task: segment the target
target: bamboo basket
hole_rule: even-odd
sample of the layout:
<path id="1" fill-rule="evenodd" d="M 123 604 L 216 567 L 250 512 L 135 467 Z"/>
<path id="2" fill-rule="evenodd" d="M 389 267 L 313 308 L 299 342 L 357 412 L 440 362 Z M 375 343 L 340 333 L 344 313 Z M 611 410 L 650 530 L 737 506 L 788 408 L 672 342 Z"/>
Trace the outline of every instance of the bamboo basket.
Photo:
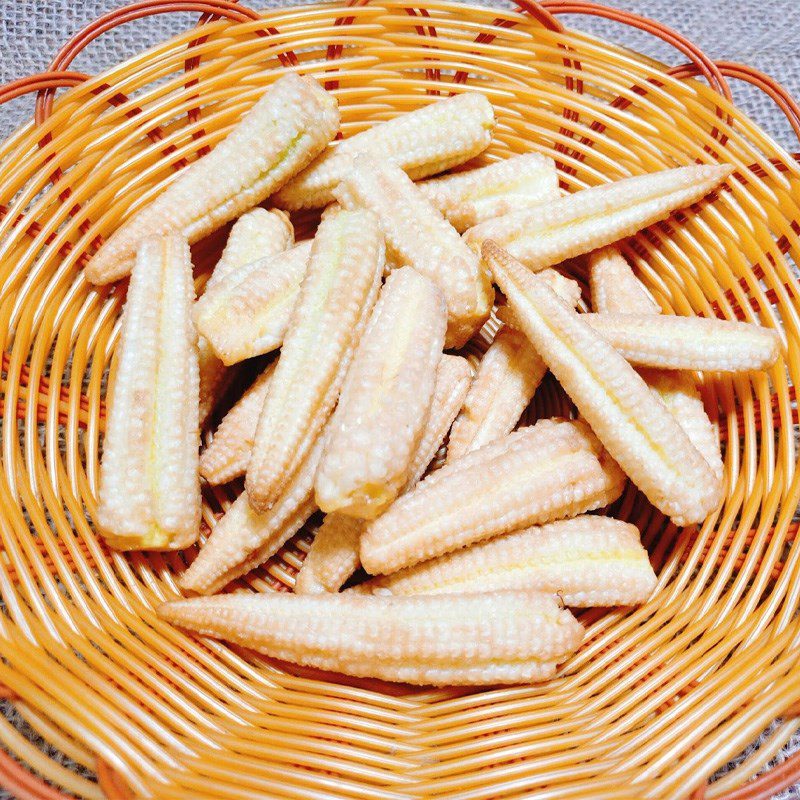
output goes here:
<path id="1" fill-rule="evenodd" d="M 0 690 L 40 738 L 98 777 L 96 782 L 58 764 L 0 717 L 0 757 L 0 782 L 19 798 L 60 798 L 64 792 L 87 798 L 507 798 L 764 798 L 800 777 L 798 756 L 751 782 L 800 724 L 800 548 L 793 519 L 798 502 L 795 384 L 800 370 L 800 285 L 794 265 L 800 251 L 800 156 L 787 153 L 733 105 L 728 79 L 748 80 L 772 96 L 800 135 L 800 109 L 773 80 L 742 65 L 711 61 L 687 39 L 661 24 L 583 1 L 521 2 L 517 12 L 432 0 L 315 5 L 257 13 L 225 0 L 190 2 L 145 0 L 100 18 L 66 43 L 46 72 L 0 88 L 0 102 L 36 91 L 36 117 L 0 147 L 0 334 L 3 430 L 0 481 Z M 93 288 L 80 269 L 104 236 L 222 137 L 269 83 L 287 69 L 316 75 L 339 97 L 345 135 L 451 92 L 481 90 L 495 103 L 499 124 L 489 158 L 534 149 L 554 155 L 567 190 L 689 162 L 721 160 L 737 166 L 724 190 L 628 241 L 626 251 L 659 302 L 678 313 L 756 320 L 783 329 L 786 355 L 767 375 L 706 378 L 703 395 L 725 443 L 726 501 L 701 528 L 676 529 L 631 489 L 614 511 L 639 526 L 659 576 L 658 592 L 644 608 L 587 611 L 585 645 L 547 684 L 483 690 L 419 689 L 344 678 L 277 663 L 236 647 L 190 637 L 158 620 L 152 608 L 177 593 L 175 578 L 194 554 L 120 554 L 109 550 L 92 528 L 105 409 L 104 393 L 125 287 Z M 74 56 L 105 30 L 150 14 L 187 10 L 201 13 L 200 25 L 94 78 L 69 69 Z M 671 69 L 614 45 L 562 27 L 558 13 L 602 15 L 653 33 L 676 47 L 688 63 Z M 241 590 L 289 590 L 308 543 L 306 530 L 268 564 L 239 583 Z M 707 779 L 779 716 L 783 720 L 755 753 L 715 783 Z M 221 250 L 224 231 L 193 248 L 199 288 Z M 203 525 L 211 527 L 235 494 L 224 487 L 206 492 Z M 536 411 L 551 414 L 563 401 L 556 391 L 541 392 Z"/>

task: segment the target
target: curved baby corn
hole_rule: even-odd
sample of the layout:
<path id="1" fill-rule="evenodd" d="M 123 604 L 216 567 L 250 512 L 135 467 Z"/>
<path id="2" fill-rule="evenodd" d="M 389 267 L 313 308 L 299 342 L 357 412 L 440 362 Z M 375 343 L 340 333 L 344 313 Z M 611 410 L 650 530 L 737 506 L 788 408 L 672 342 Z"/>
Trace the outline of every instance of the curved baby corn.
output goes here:
<path id="1" fill-rule="evenodd" d="M 661 314 L 661 309 L 642 283 L 636 277 L 620 250 L 615 246 L 607 246 L 589 254 L 587 261 L 589 268 L 590 289 L 593 311 L 600 313 L 608 313 Z"/>

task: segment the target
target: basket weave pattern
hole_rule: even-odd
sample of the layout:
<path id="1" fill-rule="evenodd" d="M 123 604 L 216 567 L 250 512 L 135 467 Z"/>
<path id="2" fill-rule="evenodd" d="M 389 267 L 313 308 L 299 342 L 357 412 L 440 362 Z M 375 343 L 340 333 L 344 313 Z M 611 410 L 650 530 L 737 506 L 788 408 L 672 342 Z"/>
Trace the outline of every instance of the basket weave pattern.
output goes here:
<path id="1" fill-rule="evenodd" d="M 766 797 L 798 772 L 796 760 L 743 787 L 797 727 L 800 712 L 800 553 L 793 516 L 798 504 L 795 380 L 800 369 L 800 288 L 793 265 L 800 251 L 800 171 L 794 159 L 734 107 L 726 79 L 754 81 L 779 103 L 800 135 L 800 110 L 773 81 L 737 64 L 712 62 L 682 36 L 630 14 L 617 16 L 673 43 L 690 61 L 670 70 L 638 55 L 561 27 L 557 12 L 616 14 L 586 2 L 525 3 L 523 12 L 501 12 L 437 0 L 286 8 L 261 15 L 227 1 L 137 3 L 96 22 L 65 46 L 47 72 L 0 89 L 0 101 L 37 90 L 36 119 L 0 146 L 0 337 L 3 422 L 0 539 L 0 690 L 44 739 L 97 773 L 100 787 L 50 762 L 0 719 L 0 743 L 65 790 L 84 797 L 231 798 L 271 797 L 482 798 Z M 339 98 L 345 136 L 452 91 L 482 90 L 494 103 L 499 122 L 490 157 L 537 149 L 557 159 L 564 188 L 571 190 L 634 174 L 712 158 L 737 165 L 724 190 L 628 241 L 625 251 L 661 305 L 680 313 L 759 321 L 785 331 L 785 358 L 766 375 L 706 378 L 703 395 L 726 448 L 725 505 L 699 528 L 676 529 L 631 488 L 613 513 L 638 525 L 660 578 L 656 596 L 641 609 L 588 610 L 586 644 L 548 684 L 490 690 L 414 689 L 320 673 L 276 662 L 226 644 L 189 637 L 155 618 L 154 606 L 177 593 L 175 578 L 195 554 L 115 554 L 92 529 L 105 410 L 104 397 L 126 285 L 96 289 L 82 277 L 81 268 L 99 242 L 223 136 L 285 68 L 316 75 Z M 189 31 L 95 78 L 68 70 L 75 53 L 111 26 L 170 9 L 200 11 L 202 30 Z M 306 530 L 240 585 L 245 590 L 290 589 L 309 539 Z M 62 796 L 0 753 L 0 778 L 22 798 Z M 711 786 L 707 778 L 779 715 L 787 719 L 755 756 Z M 221 250 L 224 230 L 192 248 L 200 289 Z M 231 487 L 207 487 L 203 523 L 210 528 L 235 496 Z M 553 386 L 538 393 L 534 411 L 545 416 L 563 410 L 564 398 Z M 309 216 L 296 219 L 299 234 L 313 222 Z"/>

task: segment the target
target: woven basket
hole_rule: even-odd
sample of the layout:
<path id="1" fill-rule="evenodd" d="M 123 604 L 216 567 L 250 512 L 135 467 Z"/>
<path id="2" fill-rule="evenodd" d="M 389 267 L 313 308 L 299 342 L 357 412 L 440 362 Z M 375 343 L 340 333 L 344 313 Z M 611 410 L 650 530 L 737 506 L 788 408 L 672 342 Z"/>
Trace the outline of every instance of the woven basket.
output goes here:
<path id="1" fill-rule="evenodd" d="M 0 542 L 0 690 L 42 739 L 97 775 L 97 783 L 52 761 L 0 717 L 0 743 L 34 771 L 65 791 L 87 798 L 504 798 L 765 798 L 800 775 L 798 758 L 747 784 L 796 730 L 800 716 L 800 553 L 793 516 L 798 504 L 795 384 L 800 367 L 800 287 L 792 263 L 800 251 L 800 171 L 795 160 L 731 104 L 727 78 L 750 80 L 775 99 L 800 134 L 800 109 L 775 82 L 739 64 L 712 62 L 682 36 L 651 21 L 584 2 L 526 2 L 519 13 L 433 0 L 287 8 L 259 15 L 232 2 L 147 1 L 108 14 L 71 39 L 45 72 L 0 89 L 0 102 L 37 90 L 36 119 L 0 146 L 0 339 L 3 404 Z M 536 149 L 554 156 L 567 190 L 698 160 L 723 160 L 738 168 L 722 192 L 636 236 L 625 249 L 658 301 L 679 313 L 757 320 L 785 331 L 786 357 L 767 375 L 707 378 L 703 393 L 725 443 L 726 503 L 700 528 L 675 529 L 634 491 L 625 495 L 614 512 L 639 526 L 660 578 L 657 594 L 644 608 L 587 611 L 585 645 L 548 684 L 479 691 L 414 689 L 323 674 L 277 663 L 236 647 L 189 637 L 155 618 L 154 606 L 177 593 L 175 579 L 194 554 L 121 554 L 108 550 L 93 528 L 105 388 L 125 286 L 93 289 L 80 270 L 99 241 L 218 141 L 284 68 L 316 74 L 340 99 L 345 136 L 449 92 L 481 90 L 494 102 L 499 122 L 492 157 Z M 121 22 L 176 9 L 200 11 L 202 30 L 191 30 L 94 78 L 68 70 L 71 61 L 92 39 Z M 673 44 L 690 61 L 674 69 L 561 26 L 556 13 L 598 14 L 642 28 Z M 290 588 L 308 542 L 306 531 L 241 585 L 257 590 Z M 0 780 L 19 798 L 57 798 L 63 795 L 0 750 Z M 777 717 L 785 719 L 755 754 L 715 783 L 707 780 Z M 199 286 L 220 252 L 224 231 L 193 248 Z M 203 523 L 211 527 L 235 494 L 224 487 L 206 492 Z M 551 414 L 564 400 L 556 391 L 542 391 L 535 402 L 539 413 Z M 54 100 L 56 87 L 74 87 Z"/>

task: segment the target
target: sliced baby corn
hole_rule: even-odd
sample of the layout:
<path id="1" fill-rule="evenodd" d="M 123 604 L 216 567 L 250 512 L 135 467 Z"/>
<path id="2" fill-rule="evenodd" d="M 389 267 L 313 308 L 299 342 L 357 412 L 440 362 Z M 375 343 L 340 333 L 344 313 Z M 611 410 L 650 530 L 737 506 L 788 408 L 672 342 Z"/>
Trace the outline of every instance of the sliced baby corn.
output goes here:
<path id="1" fill-rule="evenodd" d="M 281 346 L 306 270 L 313 243 L 303 242 L 284 252 L 245 265 L 205 292 L 195 305 L 195 319 L 199 332 L 207 339 L 222 362 L 228 365 L 269 352 Z"/>
<path id="2" fill-rule="evenodd" d="M 266 396 L 275 365 L 274 361 L 261 374 L 226 415 L 217 429 L 211 442 L 201 455 L 200 462 L 200 474 L 212 485 L 225 483 L 245 474 L 252 450 L 258 421 Z"/>
<path id="3" fill-rule="evenodd" d="M 654 505 L 680 524 L 702 521 L 721 500 L 721 486 L 706 461 L 691 443 L 664 404 L 618 352 L 584 320 L 585 315 L 576 313 L 567 307 L 543 281 L 493 243 L 488 241 L 483 248 L 484 258 L 528 337 L 611 455 Z M 661 318 L 646 316 L 651 323 Z"/>
<path id="4" fill-rule="evenodd" d="M 762 370 L 772 366 L 780 355 L 780 340 L 777 332 L 771 329 L 743 322 L 695 317 L 642 314 L 584 314 L 585 321 L 633 364 L 671 369 L 702 370 L 728 372 Z"/>
<path id="5" fill-rule="evenodd" d="M 558 595 L 566 605 L 575 607 L 632 605 L 645 602 L 653 592 L 657 579 L 635 526 L 605 516 L 584 515 L 510 533 L 388 575 L 373 579 L 352 590 L 361 593 L 406 595 L 412 594 L 468 593 L 516 589 L 530 589 Z"/>
<path id="6" fill-rule="evenodd" d="M 337 101 L 312 79 L 288 74 L 275 81 L 237 126 L 213 150 L 182 173 L 162 194 L 118 228 L 92 258 L 86 269 L 86 276 L 92 283 L 101 284 L 119 279 L 130 271 L 136 249 L 146 236 L 180 231 L 191 244 L 259 203 L 309 163 L 335 137 L 339 124 Z"/>
<path id="7" fill-rule="evenodd" d="M 496 162 L 484 167 L 428 180 L 417 184 L 422 192 L 460 233 L 483 221 L 523 208 L 554 200 L 560 197 L 559 180 L 554 161 L 550 158 L 538 153 L 527 153 Z"/>
<path id="8" fill-rule="evenodd" d="M 718 479 L 722 479 L 723 469 L 718 433 L 707 416 L 701 396 L 690 374 L 653 369 L 639 369 L 640 374 L 651 388 L 656 391 L 695 447 L 704 457 Z M 591 254 L 589 258 L 591 291 L 594 310 L 601 313 L 659 314 L 660 310 L 617 248 L 609 247 Z"/>
<path id="9" fill-rule="evenodd" d="M 197 334 L 191 320 L 191 307 L 194 300 L 191 259 L 187 242 L 177 235 L 146 239 L 139 248 L 123 315 L 115 382 L 111 393 L 101 466 L 97 522 L 108 543 L 119 549 L 181 549 L 195 541 L 199 530 L 201 501 L 198 467 L 199 440 Z"/>
<path id="10" fill-rule="evenodd" d="M 385 514 L 369 524 L 361 537 L 360 555 L 364 568 L 372 574 L 385 574 L 479 541 L 529 525 L 575 515 L 607 505 L 619 496 L 624 484 L 624 476 L 609 458 L 598 458 L 599 445 L 587 427 L 574 423 L 543 420 L 460 458 L 435 472 L 394 503 Z"/>
<path id="11" fill-rule="evenodd" d="M 313 483 L 323 446 L 322 437 L 318 436 L 304 461 L 296 471 L 270 509 L 262 513 L 254 511 L 249 504 L 246 493 L 241 494 L 217 523 L 195 560 L 179 581 L 180 588 L 204 594 L 211 594 L 218 591 L 233 580 L 247 573 L 274 555 L 291 536 L 295 534 L 317 509 L 313 499 Z"/>
<path id="12" fill-rule="evenodd" d="M 383 240 L 376 218 L 366 211 L 342 212 L 320 223 L 314 242 L 305 278 L 291 316 L 281 353 L 259 421 L 253 451 L 246 478 L 246 486 L 251 506 L 258 511 L 267 510 L 306 455 L 313 441 L 326 422 L 336 402 L 346 369 L 377 295 L 385 263 Z"/>
<path id="13" fill-rule="evenodd" d="M 673 210 L 687 206 L 701 198 L 725 180 L 733 168 L 727 165 L 694 165 L 625 179 L 576 192 L 539 206 L 519 210 L 476 225 L 464 234 L 465 240 L 479 253 L 483 242 L 492 240 L 528 267 L 537 270 L 614 242 L 668 216 Z"/>
<path id="14" fill-rule="evenodd" d="M 377 214 L 386 240 L 387 252 L 395 264 L 410 266 L 436 283 L 444 294 L 448 309 L 448 327 L 445 347 L 459 348 L 483 325 L 490 313 L 494 295 L 492 287 L 476 256 L 464 243 L 455 230 L 432 205 L 399 167 L 367 156 L 357 156 L 334 193 L 344 208 L 366 208 Z"/>
<path id="15" fill-rule="evenodd" d="M 524 683 L 553 676 L 557 663 L 580 646 L 584 628 L 549 594 L 525 591 L 476 594 L 403 597 L 338 594 L 298 595 L 285 593 L 241 594 L 173 601 L 162 605 L 157 611 L 164 620 L 207 636 L 222 638 L 282 660 L 351 675 L 425 685 L 488 684 Z"/>
<path id="16" fill-rule="evenodd" d="M 414 181 L 433 175 L 465 162 L 482 152 L 490 144 L 495 121 L 491 105 L 484 95 L 465 93 L 432 104 L 377 125 L 331 147 L 283 188 L 273 199 L 278 206 L 292 210 L 325 206 L 333 200 L 333 190 L 347 173 L 351 156 L 368 153 L 381 161 L 387 161 L 403 169 Z"/>
<path id="17" fill-rule="evenodd" d="M 412 458 L 420 440 L 430 408 L 438 363 L 441 357 L 447 320 L 444 298 L 435 284 L 411 268 L 405 267 L 392 272 L 386 280 L 371 318 L 353 358 L 335 411 L 329 424 L 330 433 L 315 482 L 316 502 L 322 510 L 367 519 L 375 518 L 393 501 L 407 481 Z"/>
<path id="18" fill-rule="evenodd" d="M 359 549 L 360 536 L 366 521 L 334 513 L 326 515 L 296 578 L 295 591 L 299 593 L 336 592 L 360 566 Z M 441 445 L 466 395 L 471 375 L 470 367 L 466 359 L 457 356 L 443 355 L 439 361 L 434 392 L 426 424 L 411 463 L 405 492 L 417 484 Z"/>

